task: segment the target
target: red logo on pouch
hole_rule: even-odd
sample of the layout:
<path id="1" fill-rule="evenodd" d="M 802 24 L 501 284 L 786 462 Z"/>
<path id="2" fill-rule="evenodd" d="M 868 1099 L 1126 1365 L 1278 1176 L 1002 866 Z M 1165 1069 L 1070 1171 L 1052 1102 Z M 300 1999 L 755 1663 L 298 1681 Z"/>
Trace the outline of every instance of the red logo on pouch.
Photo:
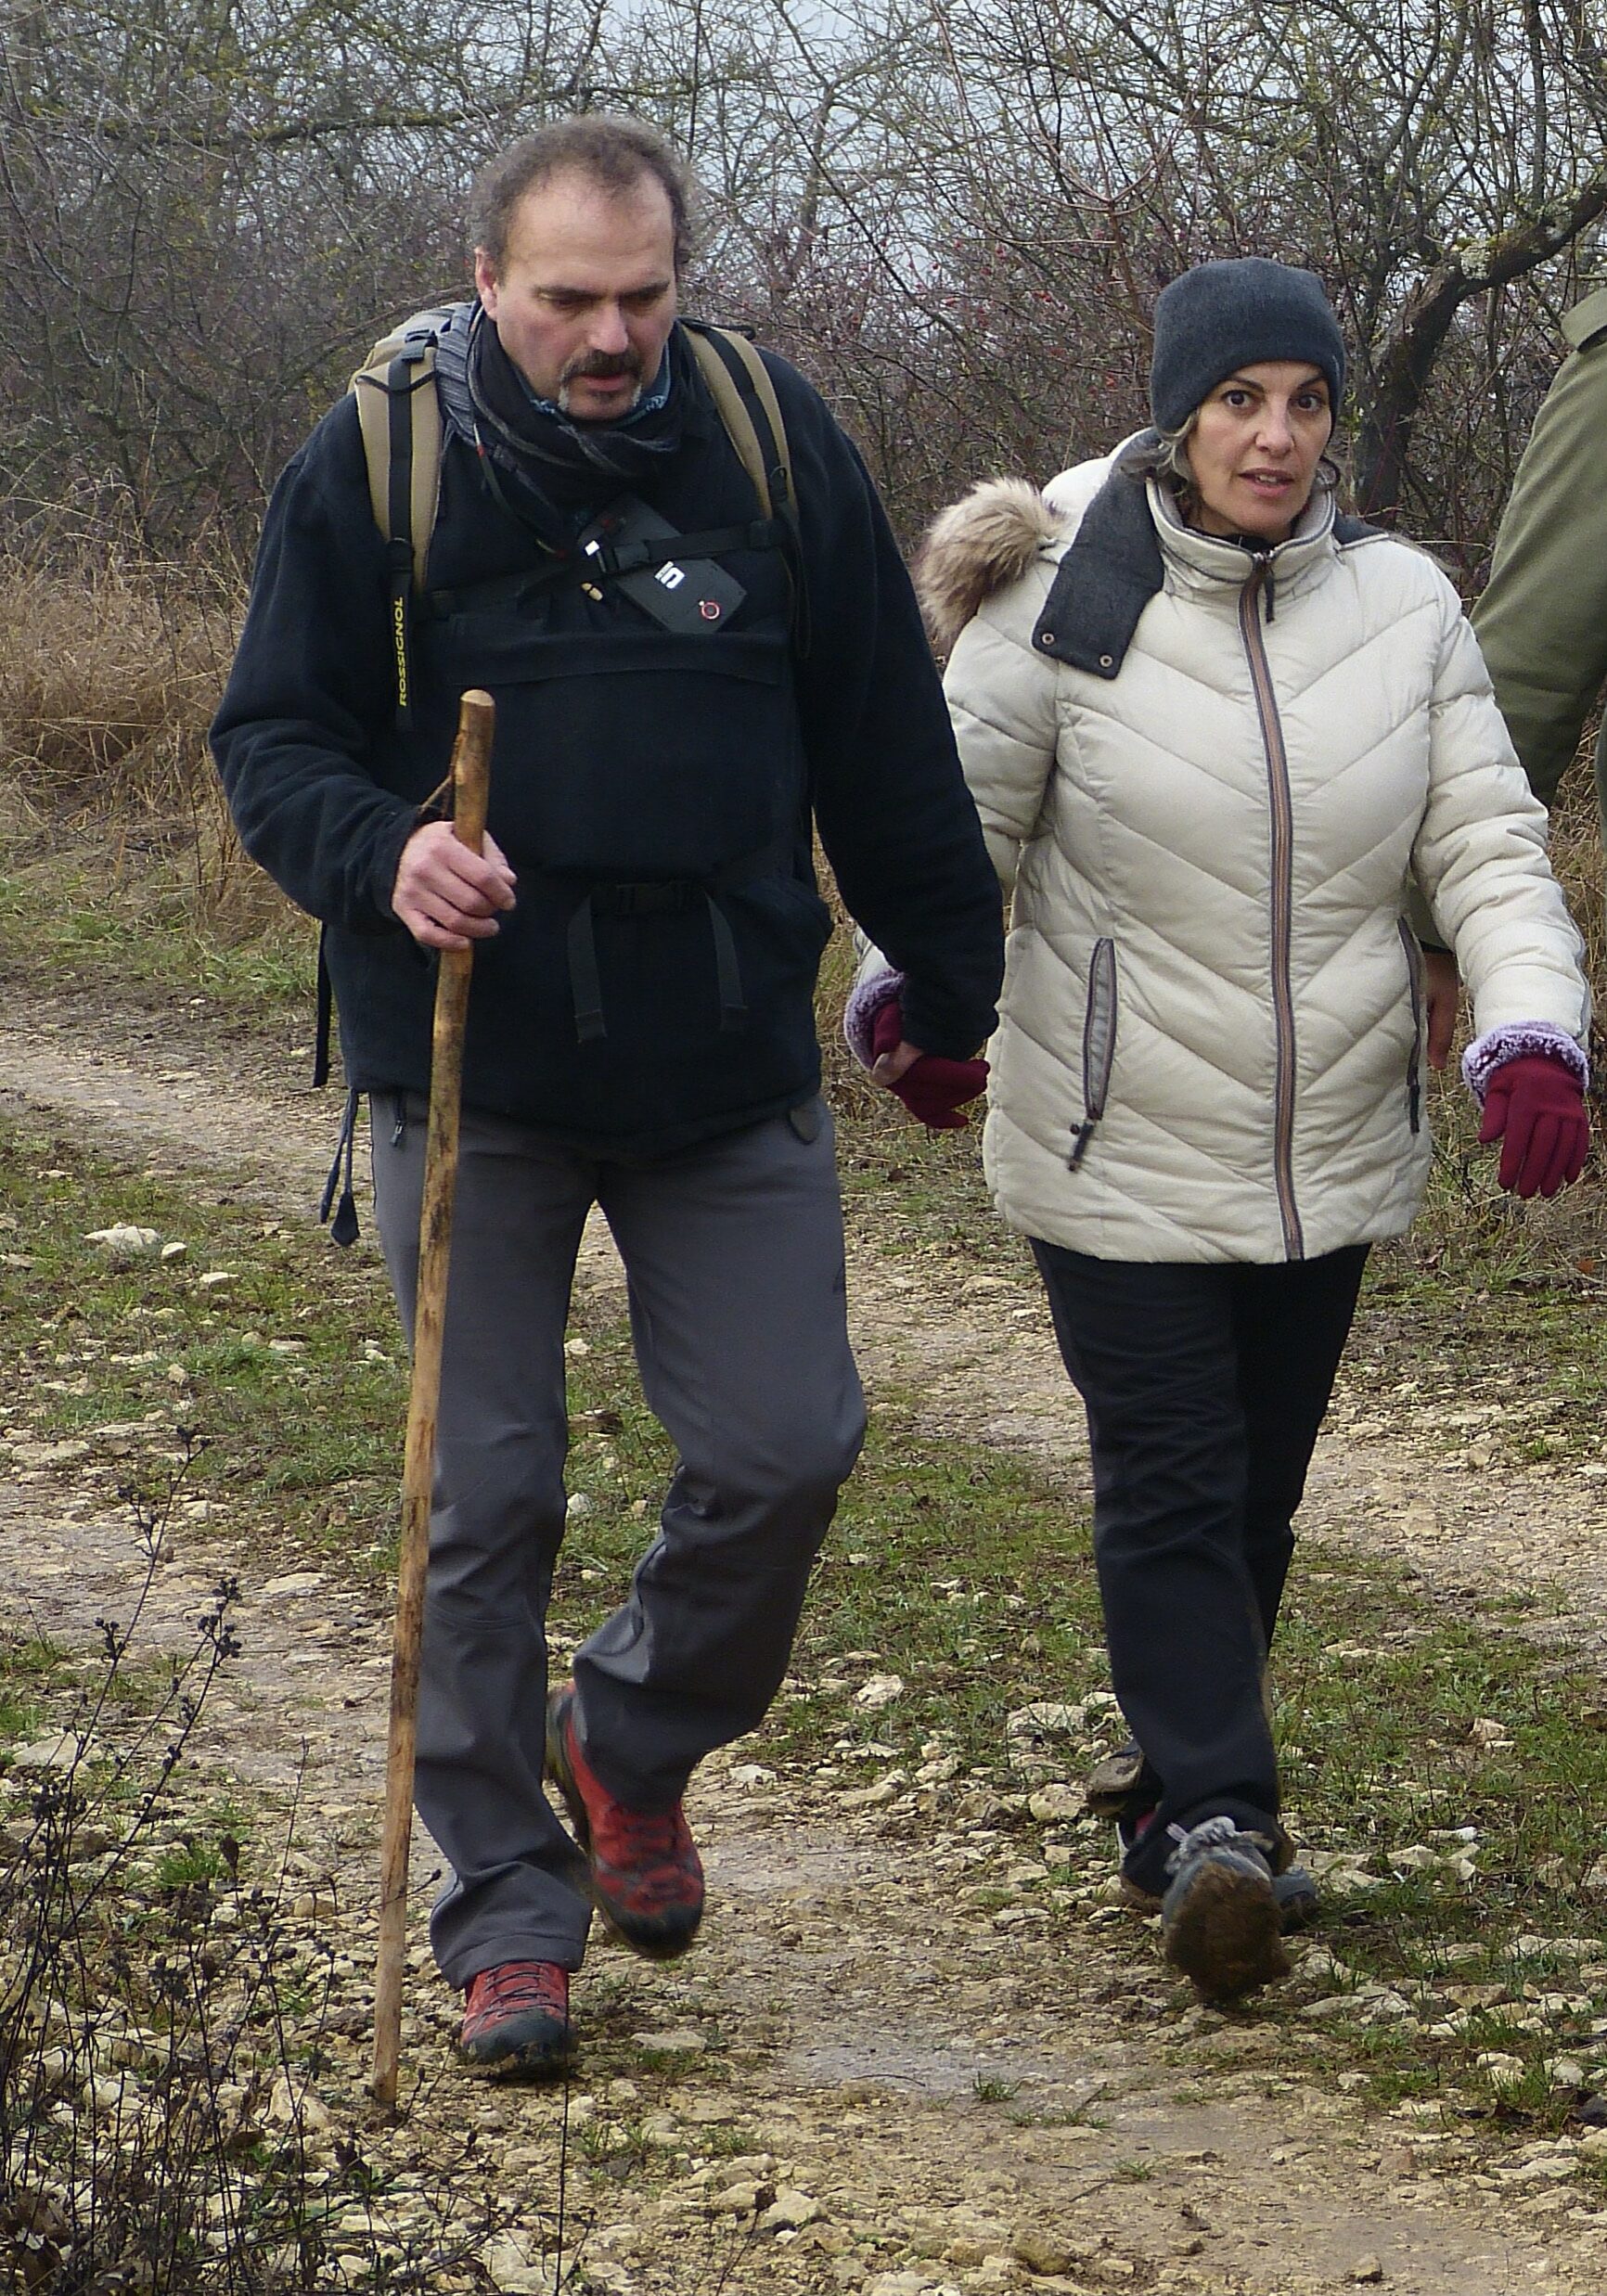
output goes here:
<path id="1" fill-rule="evenodd" d="M 704 598 L 700 601 L 700 612 L 706 621 L 713 622 L 720 618 L 722 609 L 719 601 L 710 598 Z"/>

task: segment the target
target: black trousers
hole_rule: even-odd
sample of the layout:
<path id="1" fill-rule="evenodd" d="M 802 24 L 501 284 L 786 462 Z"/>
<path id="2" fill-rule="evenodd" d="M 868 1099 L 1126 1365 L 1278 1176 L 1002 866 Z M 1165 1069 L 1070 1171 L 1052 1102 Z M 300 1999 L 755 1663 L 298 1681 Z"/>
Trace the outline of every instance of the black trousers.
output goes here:
<path id="1" fill-rule="evenodd" d="M 1171 1824 L 1185 1828 L 1221 1813 L 1247 1828 L 1277 1835 L 1279 1781 L 1265 1695 L 1265 1668 L 1292 1550 L 1292 1522 L 1352 1319 L 1367 1251 L 1358 1246 L 1307 1262 L 1268 1264 L 1107 1262 L 1035 1240 L 1064 1363 L 1087 1408 L 1095 1489 L 1095 1548 L 1114 1692 L 1159 1786 L 1159 1820 L 1128 1854 L 1125 1871 L 1144 1889 L 1163 1889 Z"/>

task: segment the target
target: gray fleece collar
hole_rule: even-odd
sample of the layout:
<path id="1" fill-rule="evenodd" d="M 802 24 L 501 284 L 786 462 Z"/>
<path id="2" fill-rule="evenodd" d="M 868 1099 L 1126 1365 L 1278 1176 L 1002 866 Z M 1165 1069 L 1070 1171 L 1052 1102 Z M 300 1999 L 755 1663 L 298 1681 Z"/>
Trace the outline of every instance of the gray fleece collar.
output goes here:
<path id="1" fill-rule="evenodd" d="M 1144 609 L 1164 585 L 1163 548 L 1149 505 L 1146 481 L 1117 466 L 1094 497 L 1063 556 L 1033 635 L 1035 651 L 1109 681 L 1117 677 Z M 1341 545 L 1369 538 L 1376 532 L 1356 518 L 1341 515 L 1333 519 L 1333 538 Z M 1147 431 L 1129 443 L 1123 455 L 1153 443 L 1157 434 Z"/>

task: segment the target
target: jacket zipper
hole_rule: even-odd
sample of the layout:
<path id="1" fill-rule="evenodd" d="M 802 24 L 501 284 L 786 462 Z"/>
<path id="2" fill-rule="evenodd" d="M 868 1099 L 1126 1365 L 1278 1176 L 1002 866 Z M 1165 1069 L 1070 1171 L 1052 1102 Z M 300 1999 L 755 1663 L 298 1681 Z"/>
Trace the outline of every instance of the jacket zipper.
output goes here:
<path id="1" fill-rule="evenodd" d="M 1421 953 L 1413 931 L 1404 917 L 1396 921 L 1407 962 L 1412 1023 L 1412 1042 L 1408 1069 L 1408 1097 L 1409 1127 L 1414 1135 L 1421 1131 L 1421 1045 L 1423 1004 L 1421 973 Z"/>
<path id="2" fill-rule="evenodd" d="M 1068 1168 L 1074 1171 L 1081 1163 L 1096 1127 L 1104 1115 L 1115 1045 L 1118 995 L 1114 942 L 1103 937 L 1095 943 L 1090 965 L 1083 1046 L 1084 1120 L 1074 1130 Z"/>
<path id="3" fill-rule="evenodd" d="M 1270 814 L 1271 985 L 1276 1030 L 1276 1085 L 1274 1121 L 1274 1172 L 1286 1255 L 1291 1261 L 1304 1259 L 1304 1236 L 1293 1187 L 1292 1148 L 1296 1068 L 1293 1005 L 1290 973 L 1292 908 L 1292 805 L 1283 734 L 1259 624 L 1259 600 L 1268 574 L 1268 559 L 1258 557 L 1254 573 L 1241 590 L 1239 615 L 1241 636 L 1253 681 L 1267 771 Z"/>

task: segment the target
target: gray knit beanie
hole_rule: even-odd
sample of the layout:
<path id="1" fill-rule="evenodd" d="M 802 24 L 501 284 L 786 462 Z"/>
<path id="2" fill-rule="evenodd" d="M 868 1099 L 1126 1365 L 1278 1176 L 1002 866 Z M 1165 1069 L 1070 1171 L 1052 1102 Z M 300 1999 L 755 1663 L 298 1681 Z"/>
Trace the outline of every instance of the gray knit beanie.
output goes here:
<path id="1" fill-rule="evenodd" d="M 1259 257 L 1205 263 L 1178 276 L 1162 290 L 1155 306 L 1150 393 L 1153 420 L 1162 430 L 1176 431 L 1223 378 L 1248 365 L 1270 361 L 1302 361 L 1318 367 L 1328 381 L 1331 405 L 1336 416 L 1344 391 L 1345 354 L 1337 317 L 1314 273 Z"/>

